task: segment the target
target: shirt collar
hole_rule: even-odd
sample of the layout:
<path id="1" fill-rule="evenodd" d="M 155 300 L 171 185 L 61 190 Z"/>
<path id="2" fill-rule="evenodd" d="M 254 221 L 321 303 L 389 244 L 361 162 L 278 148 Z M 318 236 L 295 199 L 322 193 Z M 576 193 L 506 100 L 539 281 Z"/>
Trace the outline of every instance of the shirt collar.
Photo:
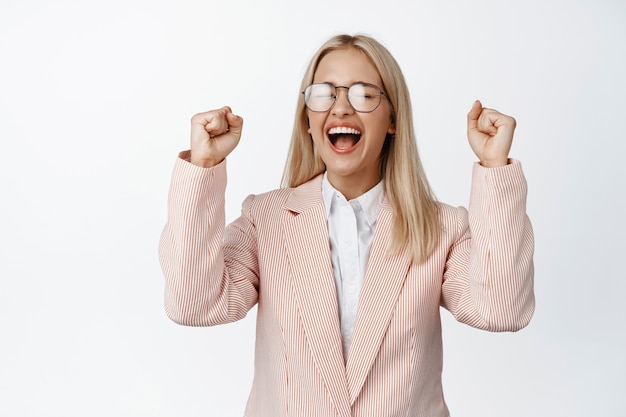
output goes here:
<path id="1" fill-rule="evenodd" d="M 350 201 L 357 201 L 361 206 L 369 224 L 372 225 L 375 223 L 376 219 L 384 198 L 384 189 L 383 180 L 381 180 L 372 188 L 360 196 Z M 322 183 L 322 195 L 325 206 L 326 216 L 328 220 L 334 196 L 338 195 L 343 197 L 342 193 L 335 189 L 330 183 L 327 178 L 327 172 L 324 172 Z"/>

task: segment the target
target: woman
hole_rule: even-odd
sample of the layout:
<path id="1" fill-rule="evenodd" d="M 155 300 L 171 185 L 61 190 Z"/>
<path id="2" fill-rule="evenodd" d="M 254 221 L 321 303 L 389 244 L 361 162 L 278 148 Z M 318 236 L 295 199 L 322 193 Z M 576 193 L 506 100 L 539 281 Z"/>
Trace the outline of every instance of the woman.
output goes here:
<path id="1" fill-rule="evenodd" d="M 160 243 L 161 262 L 166 279 L 165 302 L 167 315 L 177 323 L 194 326 L 209 326 L 241 319 L 254 305 L 258 305 L 254 380 L 246 411 L 246 417 L 309 416 L 449 416 L 441 388 L 442 354 L 440 305 L 447 309 L 460 321 L 488 331 L 515 331 L 527 325 L 534 309 L 531 225 L 525 213 L 526 184 L 519 162 L 508 158 L 516 120 L 475 102 L 468 115 L 468 139 L 480 162 L 475 165 L 469 211 L 434 201 L 416 150 L 408 90 L 396 61 L 383 46 L 370 37 L 341 35 L 328 40 L 313 58 L 304 77 L 282 189 L 245 199 L 241 217 L 224 229 L 225 158 L 237 146 L 244 121 L 227 107 L 193 116 L 190 151 L 183 152 L 177 161 L 170 192 L 168 221 Z"/>

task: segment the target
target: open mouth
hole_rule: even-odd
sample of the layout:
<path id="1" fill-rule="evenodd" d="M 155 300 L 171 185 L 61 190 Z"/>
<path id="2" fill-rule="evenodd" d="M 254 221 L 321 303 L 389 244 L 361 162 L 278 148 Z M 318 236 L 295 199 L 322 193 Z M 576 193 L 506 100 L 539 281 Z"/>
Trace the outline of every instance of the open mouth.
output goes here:
<path id="1" fill-rule="evenodd" d="M 340 150 L 346 150 L 351 148 L 355 146 L 360 140 L 362 135 L 360 131 L 356 129 L 349 127 L 341 126 L 343 127 L 332 127 L 327 133 L 329 139 L 333 147 L 334 147 Z"/>

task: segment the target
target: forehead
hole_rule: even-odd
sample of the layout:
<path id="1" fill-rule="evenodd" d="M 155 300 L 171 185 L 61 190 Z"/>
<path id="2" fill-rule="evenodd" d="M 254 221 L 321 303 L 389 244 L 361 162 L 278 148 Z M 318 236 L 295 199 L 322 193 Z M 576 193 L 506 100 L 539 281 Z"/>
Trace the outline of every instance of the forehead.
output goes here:
<path id="1" fill-rule="evenodd" d="M 357 82 L 365 82 L 381 86 L 381 78 L 376 68 L 369 58 L 360 50 L 353 48 L 342 48 L 328 53 L 320 62 L 315 72 L 313 81 L 314 83 L 329 82 L 335 85 L 340 85 L 349 86 Z"/>

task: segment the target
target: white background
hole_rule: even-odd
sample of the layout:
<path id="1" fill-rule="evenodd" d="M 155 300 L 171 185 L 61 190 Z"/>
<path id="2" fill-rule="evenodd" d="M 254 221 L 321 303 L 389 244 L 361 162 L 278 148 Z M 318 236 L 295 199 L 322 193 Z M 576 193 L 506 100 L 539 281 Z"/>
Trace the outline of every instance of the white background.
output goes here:
<path id="1" fill-rule="evenodd" d="M 465 116 L 474 98 L 516 117 L 519 123 L 511 156 L 522 160 L 530 188 L 528 208 L 536 233 L 536 313 L 529 327 L 516 334 L 489 334 L 455 323 L 444 310 L 445 394 L 454 417 L 549 416 L 626 416 L 626 353 L 624 242 L 626 121 L 626 3 L 617 0 L 441 1 L 318 1 L 306 2 L 131 0 L 88 1 L 1 0 L 0 15 L 0 416 L 242 416 L 251 381 L 254 337 L 254 310 L 242 322 L 208 329 L 183 328 L 168 321 L 162 307 L 163 280 L 157 258 L 157 243 L 165 218 L 169 178 L 177 152 L 188 147 L 189 118 L 197 112 L 228 104 L 246 120 L 242 142 L 229 159 L 228 220 L 235 219 L 244 196 L 278 187 L 289 140 L 300 80 L 309 57 L 326 38 L 340 32 L 363 32 L 377 37 L 397 57 L 410 86 L 421 154 L 434 189 L 441 201 L 466 206 L 473 156 L 465 139 Z"/>

